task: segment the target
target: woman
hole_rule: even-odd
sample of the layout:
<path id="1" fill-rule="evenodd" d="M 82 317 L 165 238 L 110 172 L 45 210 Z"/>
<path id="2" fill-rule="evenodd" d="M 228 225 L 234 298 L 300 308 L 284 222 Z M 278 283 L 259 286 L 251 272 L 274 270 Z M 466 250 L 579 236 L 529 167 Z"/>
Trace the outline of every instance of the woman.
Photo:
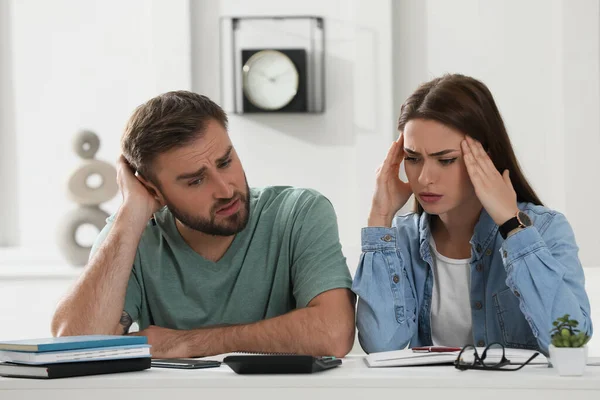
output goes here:
<path id="1" fill-rule="evenodd" d="M 507 347 L 541 350 L 547 354 L 553 320 L 566 314 L 579 321 L 579 328 L 591 336 L 590 304 L 584 288 L 584 277 L 573 232 L 564 215 L 544 207 L 520 169 L 502 119 L 490 92 L 484 84 L 472 78 L 460 75 L 447 75 L 421 85 L 403 104 L 398 125 L 399 139 L 393 143 L 377 175 L 376 187 L 367 227 L 362 232 L 363 251 L 352 289 L 359 297 L 357 320 L 360 344 L 367 353 L 419 346 L 437 345 L 461 347 L 469 343 L 480 347 L 498 341 Z M 416 212 L 408 215 L 393 217 L 414 193 L 416 201 Z M 399 179 L 399 168 L 403 160 L 408 184 Z"/>

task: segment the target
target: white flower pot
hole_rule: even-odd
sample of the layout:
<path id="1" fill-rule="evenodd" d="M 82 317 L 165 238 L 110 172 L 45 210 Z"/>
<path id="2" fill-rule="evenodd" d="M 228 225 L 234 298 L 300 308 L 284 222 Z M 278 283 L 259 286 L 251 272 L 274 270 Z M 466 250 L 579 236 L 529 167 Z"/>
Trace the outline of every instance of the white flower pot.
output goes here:
<path id="1" fill-rule="evenodd" d="M 558 372 L 559 375 L 564 376 L 579 376 L 583 375 L 586 366 L 588 353 L 587 345 L 579 348 L 570 348 L 556 347 L 550 344 L 549 349 L 550 359 L 553 366 Z"/>

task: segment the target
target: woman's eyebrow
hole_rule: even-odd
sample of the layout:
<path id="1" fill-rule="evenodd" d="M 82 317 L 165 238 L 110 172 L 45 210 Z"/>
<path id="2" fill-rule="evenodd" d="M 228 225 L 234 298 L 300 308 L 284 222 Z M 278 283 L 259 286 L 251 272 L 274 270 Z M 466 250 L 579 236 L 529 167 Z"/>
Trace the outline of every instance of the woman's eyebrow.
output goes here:
<path id="1" fill-rule="evenodd" d="M 429 156 L 434 156 L 432 157 L 441 156 L 454 152 L 456 152 L 459 150 L 455 149 L 446 149 L 441 151 L 429 154 Z M 415 155 L 421 155 L 421 154 L 417 152 L 407 148 L 404 148 L 404 149 L 408 154 Z"/>

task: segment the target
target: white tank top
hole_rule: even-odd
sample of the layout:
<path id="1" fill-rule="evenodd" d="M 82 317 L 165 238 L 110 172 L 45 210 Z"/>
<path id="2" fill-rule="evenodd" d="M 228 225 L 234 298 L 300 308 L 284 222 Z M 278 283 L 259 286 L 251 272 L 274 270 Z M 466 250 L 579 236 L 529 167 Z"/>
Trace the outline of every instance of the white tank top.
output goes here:
<path id="1" fill-rule="evenodd" d="M 439 254 L 432 236 L 430 242 L 432 253 L 434 282 L 433 287 L 431 311 L 431 325 L 433 345 L 459 347 L 473 343 L 472 322 L 470 299 L 470 259 L 452 259 Z"/>

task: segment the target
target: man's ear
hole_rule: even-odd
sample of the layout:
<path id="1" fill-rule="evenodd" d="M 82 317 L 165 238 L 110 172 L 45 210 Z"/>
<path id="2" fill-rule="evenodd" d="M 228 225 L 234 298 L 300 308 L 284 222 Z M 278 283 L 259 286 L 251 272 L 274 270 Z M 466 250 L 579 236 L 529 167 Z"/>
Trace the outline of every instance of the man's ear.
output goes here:
<path id="1" fill-rule="evenodd" d="M 135 175 L 136 177 L 154 198 L 159 202 L 161 206 L 165 205 L 164 197 L 161 192 L 155 184 L 151 181 L 145 178 L 137 171 L 136 170 Z"/>

